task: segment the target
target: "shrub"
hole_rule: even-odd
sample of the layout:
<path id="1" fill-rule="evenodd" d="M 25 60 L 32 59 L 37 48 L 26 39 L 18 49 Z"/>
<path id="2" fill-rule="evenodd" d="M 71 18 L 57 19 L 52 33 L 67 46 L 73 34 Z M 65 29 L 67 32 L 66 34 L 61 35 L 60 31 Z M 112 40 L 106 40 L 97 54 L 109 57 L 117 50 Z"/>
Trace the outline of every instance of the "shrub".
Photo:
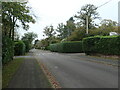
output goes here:
<path id="1" fill-rule="evenodd" d="M 31 48 L 30 44 L 28 40 L 23 40 L 23 41 L 25 45 L 25 52 L 29 52 L 29 51 Z"/>
<path id="2" fill-rule="evenodd" d="M 83 46 L 84 52 L 88 55 L 91 53 L 96 53 L 97 51 L 96 46 L 96 42 L 97 44 L 100 39 L 100 36 L 96 36 L 94 37 L 88 37 L 83 39 Z"/>
<path id="3" fill-rule="evenodd" d="M 69 53 L 76 53 L 81 52 L 79 53 L 83 52 L 82 46 L 82 42 L 80 41 L 76 41 L 72 42 L 66 42 L 54 44 L 51 44 L 49 48 L 50 48 L 51 51 L 56 52 Z"/>
<path id="4" fill-rule="evenodd" d="M 14 42 L 9 38 L 5 36 L 3 36 L 2 39 L 2 63 L 4 64 L 8 62 L 13 59 L 14 53 Z"/>
<path id="5" fill-rule="evenodd" d="M 51 47 L 47 46 L 43 49 L 46 50 L 50 50 L 50 48 Z"/>
<path id="6" fill-rule="evenodd" d="M 25 47 L 26 47 L 23 41 L 17 41 L 16 43 L 15 41 L 14 54 L 17 55 L 24 55 L 25 53 Z"/>
<path id="7" fill-rule="evenodd" d="M 120 47 L 119 49 L 120 43 L 120 36 L 94 36 L 96 37 L 92 37 L 84 38 L 83 40 L 83 44 L 84 50 L 86 54 L 92 54 L 97 53 L 107 55 L 120 55 Z"/>

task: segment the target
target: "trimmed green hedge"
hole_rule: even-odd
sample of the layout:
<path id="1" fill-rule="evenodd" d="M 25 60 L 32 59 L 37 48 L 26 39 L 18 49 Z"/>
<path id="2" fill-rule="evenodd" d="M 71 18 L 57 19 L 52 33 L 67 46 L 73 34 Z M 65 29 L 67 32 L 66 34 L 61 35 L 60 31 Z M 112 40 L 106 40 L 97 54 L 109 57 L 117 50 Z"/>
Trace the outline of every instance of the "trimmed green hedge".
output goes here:
<path id="1" fill-rule="evenodd" d="M 82 53 L 83 51 L 82 45 L 82 41 L 76 41 L 72 42 L 65 42 L 61 43 L 51 44 L 49 47 L 50 51 L 56 52 L 69 53 Z"/>
<path id="2" fill-rule="evenodd" d="M 15 55 L 24 55 L 25 53 L 25 47 L 26 47 L 23 41 L 17 41 L 16 43 L 15 41 L 14 54 Z"/>
<path id="3" fill-rule="evenodd" d="M 91 37 L 85 38 L 83 40 L 83 45 L 85 53 L 89 55 L 89 54 L 93 54 L 97 53 L 107 55 L 120 55 L 120 36 L 93 36 L 95 37 Z"/>
<path id="4" fill-rule="evenodd" d="M 2 63 L 5 64 L 11 60 L 13 59 L 14 53 L 14 42 L 9 38 L 4 36 L 3 38 L 2 36 Z"/>

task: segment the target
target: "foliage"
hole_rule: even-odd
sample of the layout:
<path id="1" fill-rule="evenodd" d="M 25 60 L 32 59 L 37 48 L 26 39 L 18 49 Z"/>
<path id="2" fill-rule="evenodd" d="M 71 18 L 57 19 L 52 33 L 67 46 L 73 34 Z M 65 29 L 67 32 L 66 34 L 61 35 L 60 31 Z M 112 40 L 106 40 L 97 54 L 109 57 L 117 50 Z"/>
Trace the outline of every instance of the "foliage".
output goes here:
<path id="1" fill-rule="evenodd" d="M 43 33 L 49 38 L 50 38 L 55 35 L 54 29 L 52 25 L 48 27 L 47 25 L 44 29 L 44 32 Z"/>
<path id="2" fill-rule="evenodd" d="M 31 45 L 30 45 L 28 40 L 23 40 L 23 41 L 25 45 L 25 52 L 29 52 L 30 48 L 31 50 Z"/>
<path id="3" fill-rule="evenodd" d="M 80 41 L 84 38 L 86 37 L 85 29 L 82 27 L 78 27 L 80 28 L 76 28 L 74 32 L 72 32 L 72 34 L 66 39 L 69 41 Z"/>
<path id="4" fill-rule="evenodd" d="M 105 22 L 104 20 L 102 21 L 101 22 L 101 26 L 92 28 L 93 29 L 89 29 L 89 33 L 87 35 L 86 33 L 86 29 L 85 31 L 84 27 L 77 27 L 73 33 L 66 39 L 69 41 L 79 41 L 86 37 L 94 36 L 98 35 L 103 36 L 108 36 L 110 32 L 118 32 L 118 27 L 116 25 L 118 24 L 114 21 L 110 20 L 105 20 Z M 103 21 L 104 21 L 104 22 L 103 24 Z"/>
<path id="5" fill-rule="evenodd" d="M 67 37 L 68 36 L 68 32 L 66 27 L 63 23 L 59 23 L 61 24 L 58 24 L 56 31 L 58 32 L 58 35 L 57 36 L 61 39 L 63 39 Z"/>
<path id="6" fill-rule="evenodd" d="M 45 47 L 49 46 L 49 41 L 48 40 L 50 39 L 47 38 L 45 39 L 41 39 L 43 40 L 38 41 L 35 48 L 38 49 L 42 49 L 40 48 Z"/>
<path id="7" fill-rule="evenodd" d="M 38 37 L 36 33 L 30 32 L 26 33 L 25 32 L 23 37 L 22 35 L 22 40 L 24 40 L 27 41 L 25 40 L 29 41 L 30 44 L 32 44 L 33 40 Z"/>
<path id="8" fill-rule="evenodd" d="M 45 27 L 43 32 L 47 37 L 50 44 L 52 42 L 52 38 L 56 33 L 52 25 L 48 27 L 48 26 Z"/>
<path id="9" fill-rule="evenodd" d="M 82 42 L 80 41 L 76 41 L 72 42 L 65 42 L 61 43 L 53 44 L 50 45 L 49 48 L 51 51 L 56 52 L 69 53 L 74 53 L 83 52 L 82 46 Z"/>
<path id="10" fill-rule="evenodd" d="M 26 47 L 23 41 L 17 41 L 15 42 L 14 53 L 16 55 L 24 55 L 25 53 L 25 47 Z"/>
<path id="11" fill-rule="evenodd" d="M 74 33 L 75 28 L 76 29 L 73 17 L 72 17 L 66 22 L 67 24 L 66 23 L 66 28 L 68 35 L 66 36 L 70 36 L 73 31 Z"/>
<path id="12" fill-rule="evenodd" d="M 102 20 L 100 24 L 102 25 L 100 27 L 99 25 L 99 30 L 101 30 L 101 32 L 106 32 L 107 35 L 109 35 L 109 32 L 118 32 L 117 22 L 115 21 L 113 21 L 109 19 L 106 19 Z"/>
<path id="13" fill-rule="evenodd" d="M 118 26 L 117 28 L 119 35 L 120 33 L 120 26 Z"/>
<path id="14" fill-rule="evenodd" d="M 35 46 L 36 49 L 43 49 L 48 50 L 49 48 L 49 43 L 50 45 L 49 38 L 45 38 L 47 39 L 43 39 L 39 41 L 38 40 Z M 51 40 L 51 44 L 58 43 L 60 42 L 60 39 L 56 37 L 52 37 Z"/>
<path id="15" fill-rule="evenodd" d="M 10 37 L 8 38 L 12 38 L 13 41 L 14 39 L 14 37 L 15 27 L 19 27 L 18 23 L 17 22 L 17 21 L 21 22 L 21 24 L 23 27 L 23 29 L 28 30 L 29 28 L 29 27 L 28 23 L 33 22 L 31 23 L 35 23 L 35 20 L 33 19 L 33 15 L 28 14 L 30 13 L 30 7 L 27 6 L 27 1 L 23 2 L 2 2 L 2 22 L 3 26 L 2 24 L 3 35 L 8 36 Z"/>
<path id="16" fill-rule="evenodd" d="M 11 79 L 19 68 L 22 63 L 24 59 L 22 58 L 19 58 L 15 59 L 11 61 L 10 62 L 3 66 L 2 71 L 2 88 L 7 88 L 8 85 Z"/>
<path id="17" fill-rule="evenodd" d="M 92 54 L 96 53 L 108 55 L 120 55 L 120 47 L 119 49 L 120 43 L 120 36 L 93 36 L 95 37 L 91 37 L 85 38 L 83 40 L 83 44 L 84 50 L 86 54 Z"/>
<path id="18" fill-rule="evenodd" d="M 2 63 L 5 64 L 11 60 L 13 59 L 14 53 L 14 42 L 12 40 L 5 36 L 3 36 L 2 41 Z"/>
<path id="19" fill-rule="evenodd" d="M 117 22 L 115 21 L 110 20 L 112 19 L 105 19 L 103 20 L 102 20 L 100 24 L 101 24 L 102 27 L 110 27 L 117 26 Z"/>
<path id="20" fill-rule="evenodd" d="M 97 44 L 100 39 L 100 36 L 96 36 L 94 37 L 88 37 L 83 39 L 83 47 L 86 54 L 92 53 L 96 53 L 97 51 L 96 47 L 95 49 L 96 42 Z"/>
<path id="21" fill-rule="evenodd" d="M 85 29 L 87 24 L 86 21 L 87 23 L 87 17 L 88 19 L 88 29 L 91 29 L 95 27 L 94 20 L 100 18 L 98 17 L 99 15 L 97 11 L 96 12 L 97 8 L 97 7 L 91 4 L 87 4 L 81 8 L 80 12 L 77 13 L 80 15 L 75 15 L 76 18 L 80 20 L 79 23 L 79 25 L 84 27 Z"/>

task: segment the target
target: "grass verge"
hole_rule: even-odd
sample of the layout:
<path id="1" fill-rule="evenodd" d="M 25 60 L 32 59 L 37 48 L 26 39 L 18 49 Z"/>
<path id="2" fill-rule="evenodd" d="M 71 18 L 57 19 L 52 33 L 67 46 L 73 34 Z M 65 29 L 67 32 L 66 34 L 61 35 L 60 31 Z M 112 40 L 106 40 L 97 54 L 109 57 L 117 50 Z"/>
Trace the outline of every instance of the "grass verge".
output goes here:
<path id="1" fill-rule="evenodd" d="M 7 64 L 2 67 L 2 88 L 7 88 L 7 87 L 9 83 L 9 82 L 15 73 L 18 69 L 22 63 L 24 59 L 25 58 L 17 58 L 11 61 Z"/>

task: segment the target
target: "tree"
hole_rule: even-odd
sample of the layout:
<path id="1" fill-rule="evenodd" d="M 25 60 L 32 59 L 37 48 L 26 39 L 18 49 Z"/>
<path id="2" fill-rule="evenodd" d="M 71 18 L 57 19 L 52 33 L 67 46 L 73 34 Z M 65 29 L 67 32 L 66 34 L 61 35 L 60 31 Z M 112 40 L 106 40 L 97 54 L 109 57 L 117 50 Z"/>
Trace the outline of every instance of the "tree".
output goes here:
<path id="1" fill-rule="evenodd" d="M 29 27 L 28 23 L 33 22 L 31 23 L 35 23 L 35 19 L 33 19 L 33 15 L 28 14 L 30 13 L 30 7 L 27 6 L 27 1 L 23 1 L 25 2 L 2 2 L 2 25 L 3 35 L 8 36 L 9 36 L 10 39 L 11 37 L 13 41 L 14 39 L 14 37 L 15 27 L 19 27 L 18 23 L 16 22 L 20 22 L 23 28 L 23 29 L 28 30 L 29 28 Z"/>
<path id="2" fill-rule="evenodd" d="M 50 26 L 46 26 L 44 29 L 43 33 L 49 38 L 50 38 L 56 34 L 52 25 Z"/>
<path id="3" fill-rule="evenodd" d="M 33 40 L 38 37 L 36 33 L 30 32 L 26 33 L 25 33 L 23 37 L 22 35 L 22 40 L 26 40 L 29 41 L 30 44 L 32 44 Z"/>
<path id="4" fill-rule="evenodd" d="M 118 23 L 115 21 L 113 21 L 109 19 L 106 19 L 102 20 L 100 24 L 101 24 L 99 27 L 99 28 L 102 32 L 106 32 L 107 35 L 109 35 L 109 32 L 118 32 L 118 25 L 117 27 Z"/>
<path id="5" fill-rule="evenodd" d="M 80 28 L 76 28 L 74 32 L 72 32 L 72 33 L 67 39 L 67 41 L 79 41 L 86 37 L 85 30 L 83 27 L 78 27 Z"/>
<path id="6" fill-rule="evenodd" d="M 63 39 L 67 37 L 68 36 L 68 32 L 65 25 L 63 23 L 59 23 L 61 24 L 58 24 L 56 31 L 58 32 L 58 35 L 57 36 L 61 39 Z"/>
<path id="7" fill-rule="evenodd" d="M 47 26 L 45 27 L 43 32 L 47 37 L 49 41 L 50 44 L 52 42 L 52 38 L 56 33 L 52 25 L 50 26 L 49 27 Z"/>
<path id="8" fill-rule="evenodd" d="M 49 46 L 49 39 L 47 38 L 45 39 L 43 39 L 39 41 L 36 43 L 35 48 L 40 49 L 44 48 L 45 50 L 45 47 Z"/>
<path id="9" fill-rule="evenodd" d="M 38 39 L 34 41 L 34 45 L 36 45 L 39 40 Z"/>
<path id="10" fill-rule="evenodd" d="M 83 26 L 86 30 L 87 27 L 87 20 L 88 22 L 88 29 L 91 29 L 95 27 L 94 20 L 100 18 L 98 12 L 97 11 L 97 7 L 91 4 L 86 4 L 88 5 L 83 6 L 80 11 L 80 12 L 77 13 L 80 15 L 75 15 L 76 18 L 80 20 L 79 23 L 79 25 Z"/>
<path id="11" fill-rule="evenodd" d="M 66 26 L 68 34 L 68 36 L 70 36 L 72 32 L 76 29 L 73 17 L 71 17 L 67 22 Z"/>
<path id="12" fill-rule="evenodd" d="M 115 21 L 113 21 L 109 19 L 106 19 L 102 20 L 100 24 L 102 25 L 100 27 L 104 29 L 107 27 L 113 28 L 113 27 L 117 26 L 117 22 Z"/>
<path id="13" fill-rule="evenodd" d="M 58 35 L 59 38 L 62 39 L 66 38 L 70 36 L 73 31 L 74 33 L 74 31 L 76 28 L 74 21 L 76 21 L 72 18 L 74 17 L 70 17 L 70 18 L 67 22 L 66 20 L 66 25 L 65 25 L 62 23 L 58 24 L 58 26 L 56 30 L 59 34 Z"/>

